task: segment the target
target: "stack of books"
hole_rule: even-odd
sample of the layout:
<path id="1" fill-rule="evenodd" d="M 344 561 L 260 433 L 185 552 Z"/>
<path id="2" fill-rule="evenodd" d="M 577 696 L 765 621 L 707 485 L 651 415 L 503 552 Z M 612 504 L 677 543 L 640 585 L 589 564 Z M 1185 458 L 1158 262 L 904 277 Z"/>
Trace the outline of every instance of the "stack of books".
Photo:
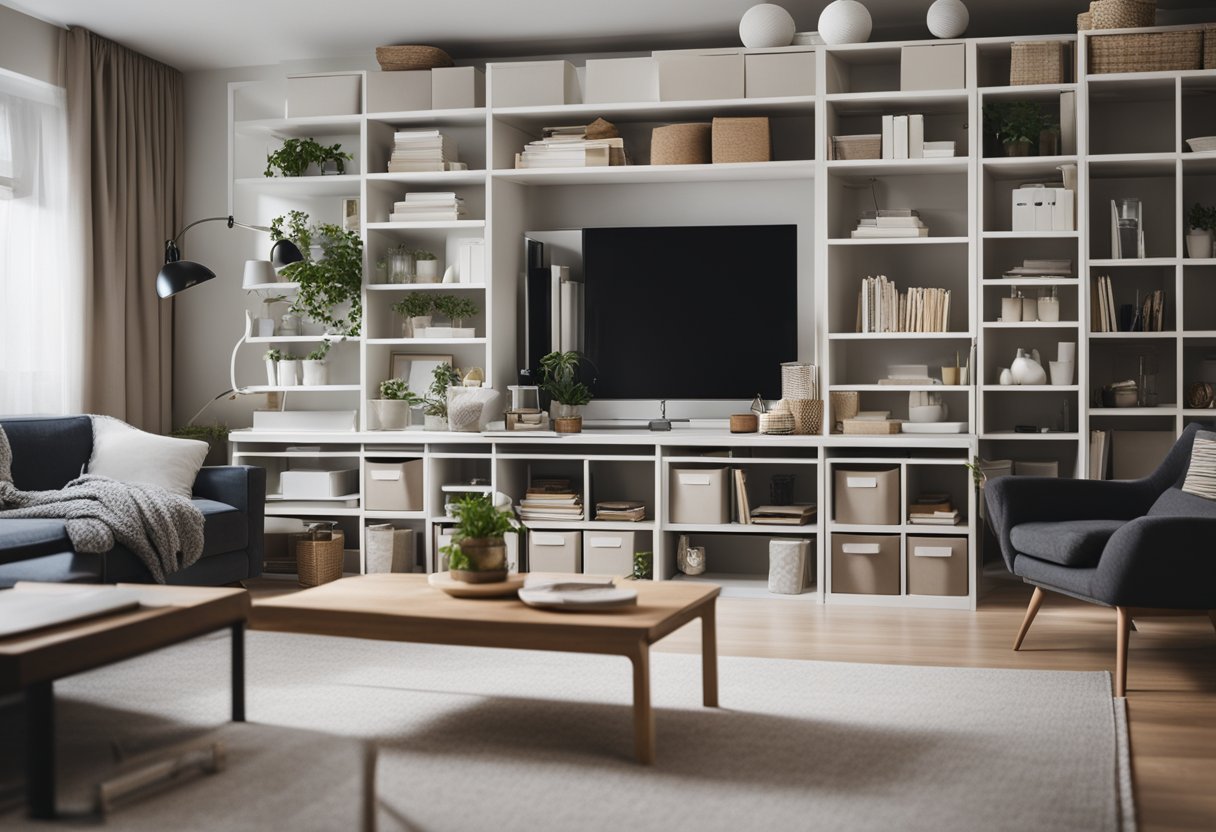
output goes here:
<path id="1" fill-rule="evenodd" d="M 1135 304 L 1117 307 L 1114 299 L 1112 282 L 1110 276 L 1099 276 L 1094 288 L 1092 330 L 1096 332 L 1162 332 L 1166 326 L 1164 313 L 1166 297 L 1164 290 L 1155 290 L 1143 296 L 1137 291 Z"/>
<path id="2" fill-rule="evenodd" d="M 1092 430 L 1090 433 L 1089 478 L 1095 480 L 1104 480 L 1108 478 L 1110 455 L 1110 432 L 1103 430 Z"/>
<path id="3" fill-rule="evenodd" d="M 947 332 L 949 325 L 951 291 L 946 289 L 913 287 L 904 293 L 900 293 L 893 282 L 883 275 L 863 278 L 857 308 L 856 333 L 910 332 Z"/>
<path id="4" fill-rule="evenodd" d="M 954 156 L 956 143 L 952 141 L 925 141 L 925 122 L 923 114 L 908 114 L 906 115 L 883 115 L 882 120 L 881 147 L 883 159 L 945 158 Z"/>
<path id="5" fill-rule="evenodd" d="M 538 477 L 533 479 L 517 509 L 520 519 L 525 522 L 534 521 L 581 521 L 583 517 L 583 507 L 580 493 L 575 488 L 571 480 L 567 478 Z"/>
<path id="6" fill-rule="evenodd" d="M 588 139 L 586 135 L 587 125 L 580 126 L 543 128 L 541 139 L 529 143 L 522 152 L 516 154 L 515 165 L 516 169 L 543 168 L 594 167 L 626 164 L 623 139 L 619 137 Z"/>
<path id="7" fill-rule="evenodd" d="M 920 218 L 917 210 L 907 209 L 882 209 L 880 210 L 863 212 L 857 227 L 850 235 L 854 238 L 908 238 L 929 236 L 929 229 Z"/>
<path id="8" fill-rule="evenodd" d="M 957 525 L 961 520 L 961 516 L 958 510 L 953 507 L 949 494 L 941 493 L 922 493 L 909 506 L 909 524 L 938 525 Z"/>
<path id="9" fill-rule="evenodd" d="M 1022 265 L 1008 270 L 1003 274 L 1003 278 L 1072 277 L 1072 259 L 1025 259 Z"/>
<path id="10" fill-rule="evenodd" d="M 464 201 L 453 192 L 412 192 L 405 194 L 404 200 L 395 202 L 389 220 L 393 222 L 428 221 L 453 221 L 463 219 L 465 215 Z"/>
<path id="11" fill-rule="evenodd" d="M 797 505 L 779 506 L 771 505 L 759 506 L 751 510 L 750 519 L 751 524 L 804 526 L 809 524 L 814 520 L 817 508 L 815 504 L 795 504 Z"/>
<path id="12" fill-rule="evenodd" d="M 455 140 L 437 130 L 417 130 L 413 131 L 395 131 L 394 136 L 394 146 L 386 170 L 391 173 L 462 170 L 466 170 L 468 166 L 457 161 L 457 146 Z"/>
<path id="13" fill-rule="evenodd" d="M 595 520 L 609 522 L 642 522 L 645 518 L 645 503 L 638 501 L 602 501 L 595 504 Z"/>

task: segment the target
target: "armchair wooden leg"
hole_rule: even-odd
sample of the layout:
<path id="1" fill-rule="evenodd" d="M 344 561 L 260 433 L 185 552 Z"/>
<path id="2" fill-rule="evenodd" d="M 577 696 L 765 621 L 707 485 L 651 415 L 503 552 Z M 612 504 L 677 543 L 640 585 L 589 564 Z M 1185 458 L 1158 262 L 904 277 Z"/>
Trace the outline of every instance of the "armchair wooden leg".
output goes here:
<path id="1" fill-rule="evenodd" d="M 1015 638 L 1013 645 L 1013 651 L 1019 650 L 1024 638 L 1036 616 L 1044 599 L 1045 593 L 1041 587 L 1036 587 L 1034 591 L 1021 626 Z"/>
<path id="2" fill-rule="evenodd" d="M 1117 607 L 1117 648 L 1115 682 L 1115 697 L 1126 697 L 1127 677 L 1127 657 L 1131 626 L 1131 611 L 1125 607 Z"/>
<path id="3" fill-rule="evenodd" d="M 1216 610 L 1209 610 L 1208 615 L 1215 630 L 1216 628 Z"/>

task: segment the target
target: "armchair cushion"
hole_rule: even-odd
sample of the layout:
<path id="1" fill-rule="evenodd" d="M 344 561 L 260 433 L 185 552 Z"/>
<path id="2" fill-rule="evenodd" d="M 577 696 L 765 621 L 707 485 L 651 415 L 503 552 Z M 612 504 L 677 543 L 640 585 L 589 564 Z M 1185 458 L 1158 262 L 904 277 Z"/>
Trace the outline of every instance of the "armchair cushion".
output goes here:
<path id="1" fill-rule="evenodd" d="M 1192 494 L 1175 487 L 1165 490 L 1146 514 L 1150 516 L 1205 517 L 1216 518 L 1216 501 Z"/>
<path id="2" fill-rule="evenodd" d="M 1068 567 L 1083 568 L 1096 566 L 1109 539 L 1126 521 L 1106 519 L 1102 520 L 1077 520 L 1058 522 L 1035 522 L 1023 523 L 1013 527 L 1010 532 L 1010 540 L 1017 552 L 1041 560 Z"/>

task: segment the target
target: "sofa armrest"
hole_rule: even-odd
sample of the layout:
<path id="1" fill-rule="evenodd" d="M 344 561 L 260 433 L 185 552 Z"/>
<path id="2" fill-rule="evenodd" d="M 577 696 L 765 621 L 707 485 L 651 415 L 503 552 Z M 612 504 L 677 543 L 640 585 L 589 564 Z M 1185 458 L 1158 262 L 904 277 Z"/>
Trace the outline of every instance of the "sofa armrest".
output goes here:
<path id="1" fill-rule="evenodd" d="M 230 505 L 245 513 L 248 521 L 248 536 L 247 553 L 249 560 L 248 577 L 260 577 L 264 555 L 264 523 L 266 490 L 264 469 L 252 466 L 219 466 L 201 468 L 193 488 L 194 496 Z"/>
<path id="2" fill-rule="evenodd" d="M 1094 593 L 1100 600 L 1115 606 L 1207 610 L 1216 609 L 1216 561 L 1212 549 L 1216 534 L 1216 517 L 1147 516 L 1133 520 L 1118 530 L 1107 543 L 1097 567 L 1093 587 Z"/>

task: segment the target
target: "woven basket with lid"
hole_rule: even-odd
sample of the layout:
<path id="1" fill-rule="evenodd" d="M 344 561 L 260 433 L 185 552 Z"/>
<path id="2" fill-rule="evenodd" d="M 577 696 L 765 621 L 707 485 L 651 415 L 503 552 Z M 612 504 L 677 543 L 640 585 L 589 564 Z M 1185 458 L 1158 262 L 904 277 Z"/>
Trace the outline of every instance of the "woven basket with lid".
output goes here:
<path id="1" fill-rule="evenodd" d="M 1090 5 L 1091 24 L 1093 29 L 1113 29 L 1149 27 L 1156 24 L 1156 0 L 1095 0 Z"/>
<path id="2" fill-rule="evenodd" d="M 420 70 L 449 67 L 454 65 L 452 58 L 443 50 L 436 47 L 415 45 L 376 46 L 376 60 L 383 71 L 397 71 Z"/>

